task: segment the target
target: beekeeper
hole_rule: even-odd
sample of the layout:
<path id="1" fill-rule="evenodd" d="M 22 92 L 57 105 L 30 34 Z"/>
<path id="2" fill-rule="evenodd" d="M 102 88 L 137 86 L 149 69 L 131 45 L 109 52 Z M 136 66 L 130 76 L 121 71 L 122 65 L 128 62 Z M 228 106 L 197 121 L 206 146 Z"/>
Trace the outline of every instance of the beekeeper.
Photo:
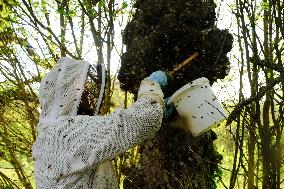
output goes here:
<path id="1" fill-rule="evenodd" d="M 110 115 L 104 116 L 98 116 L 76 115 L 80 102 L 89 67 L 89 63 L 85 61 L 74 60 L 70 58 L 60 58 L 57 65 L 48 73 L 44 77 L 40 86 L 39 97 L 41 108 L 41 112 L 38 125 L 38 135 L 32 149 L 32 155 L 34 159 L 34 174 L 36 185 L 38 189 L 99 189 L 111 189 L 119 187 L 110 161 L 119 154 L 153 136 L 159 129 L 162 123 L 164 102 L 163 97 L 163 93 L 160 87 L 167 85 L 167 78 L 164 72 L 160 71 L 155 72 L 141 82 L 140 88 L 138 94 L 138 99 L 130 108 L 123 110 L 117 110 Z"/>

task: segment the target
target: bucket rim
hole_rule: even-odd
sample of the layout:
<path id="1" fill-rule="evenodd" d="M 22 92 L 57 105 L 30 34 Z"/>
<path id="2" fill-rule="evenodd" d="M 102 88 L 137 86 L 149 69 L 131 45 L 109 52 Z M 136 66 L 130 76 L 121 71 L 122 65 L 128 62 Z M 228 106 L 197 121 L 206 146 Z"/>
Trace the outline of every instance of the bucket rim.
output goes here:
<path id="1" fill-rule="evenodd" d="M 178 96 L 187 90 L 187 89 L 192 88 L 196 86 L 202 85 L 204 83 L 209 83 L 209 80 L 207 78 L 203 77 L 202 77 L 200 78 L 199 78 L 190 82 L 182 87 L 173 94 L 170 98 L 167 103 L 168 105 Z"/>

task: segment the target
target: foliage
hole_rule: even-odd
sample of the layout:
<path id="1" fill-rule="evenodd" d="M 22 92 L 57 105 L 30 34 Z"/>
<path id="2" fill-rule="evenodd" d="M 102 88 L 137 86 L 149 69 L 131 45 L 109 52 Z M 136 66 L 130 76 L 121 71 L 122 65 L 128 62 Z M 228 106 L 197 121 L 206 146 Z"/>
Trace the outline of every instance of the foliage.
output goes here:
<path id="1" fill-rule="evenodd" d="M 210 178 L 210 189 L 215 189 L 217 188 L 217 184 L 216 183 L 218 180 L 218 178 L 221 178 L 223 174 L 223 172 L 221 168 L 219 167 L 215 170 L 214 175 L 213 174 Z"/>

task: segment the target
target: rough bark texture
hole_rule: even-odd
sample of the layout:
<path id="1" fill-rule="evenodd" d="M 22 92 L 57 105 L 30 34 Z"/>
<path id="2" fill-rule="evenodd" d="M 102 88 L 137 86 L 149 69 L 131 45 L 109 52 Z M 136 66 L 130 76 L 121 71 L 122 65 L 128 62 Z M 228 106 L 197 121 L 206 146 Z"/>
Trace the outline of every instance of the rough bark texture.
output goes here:
<path id="1" fill-rule="evenodd" d="M 165 98 L 171 95 L 178 89 L 192 80 L 202 77 L 207 77 L 212 83 L 218 79 L 226 76 L 229 70 L 229 61 L 226 54 L 231 50 L 233 40 L 232 35 L 225 30 L 220 30 L 215 27 L 215 7 L 214 0 L 137 0 L 135 4 L 136 11 L 131 22 L 129 22 L 124 31 L 123 39 L 126 46 L 126 51 L 122 57 L 122 64 L 118 77 L 121 83 L 122 89 L 136 93 L 141 80 L 151 74 L 153 71 L 160 70 L 171 71 L 176 64 L 180 63 L 196 52 L 200 55 L 193 62 L 178 73 L 164 90 Z M 146 142 L 140 148 L 141 157 L 137 166 L 122 170 L 127 178 L 124 183 L 125 188 L 191 188 L 202 189 L 210 188 L 213 184 L 213 176 L 218 164 L 222 157 L 214 150 L 213 142 L 216 138 L 216 134 L 211 131 L 195 138 L 188 132 L 182 129 L 183 123 L 178 117 L 177 113 L 169 120 L 164 120 L 162 128 L 157 135 L 153 139 Z"/>

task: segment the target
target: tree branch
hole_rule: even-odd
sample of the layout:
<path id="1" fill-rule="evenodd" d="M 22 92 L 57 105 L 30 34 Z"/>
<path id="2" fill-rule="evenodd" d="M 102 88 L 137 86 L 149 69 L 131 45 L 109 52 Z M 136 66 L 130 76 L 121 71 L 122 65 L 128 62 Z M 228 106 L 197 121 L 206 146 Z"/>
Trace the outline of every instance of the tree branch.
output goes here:
<path id="1" fill-rule="evenodd" d="M 284 80 L 284 78 L 280 78 L 282 77 L 280 76 L 270 82 L 268 85 L 260 88 L 258 93 L 254 96 L 241 102 L 237 105 L 229 116 L 227 120 L 226 126 L 232 123 L 234 119 L 235 121 L 236 119 L 245 106 L 246 106 L 252 103 L 252 102 L 260 100 L 264 95 L 276 85 L 280 82 Z"/>

